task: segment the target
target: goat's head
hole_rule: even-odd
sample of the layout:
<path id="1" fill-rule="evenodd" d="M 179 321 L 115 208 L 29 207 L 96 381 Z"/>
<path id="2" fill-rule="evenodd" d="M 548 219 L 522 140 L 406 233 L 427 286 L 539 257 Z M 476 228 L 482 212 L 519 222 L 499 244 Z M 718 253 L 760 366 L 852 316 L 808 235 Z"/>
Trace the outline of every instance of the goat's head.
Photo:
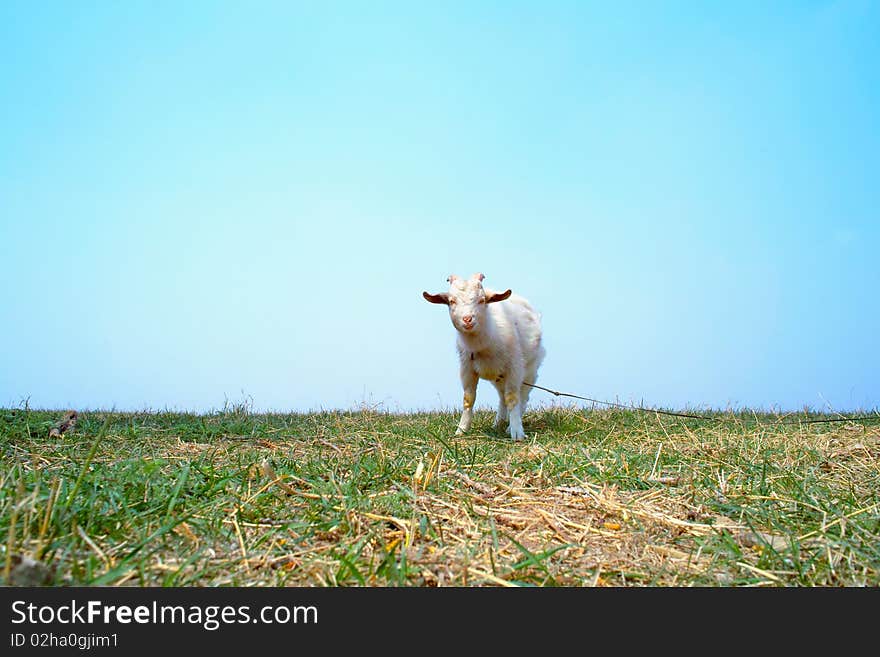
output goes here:
<path id="1" fill-rule="evenodd" d="M 499 293 L 484 289 L 482 285 L 483 274 L 476 273 L 468 279 L 459 278 L 453 274 L 448 277 L 449 291 L 445 293 L 431 294 L 423 291 L 423 297 L 431 303 L 447 305 L 453 325 L 459 331 L 465 334 L 476 334 L 485 320 L 486 308 L 487 304 L 505 300 L 511 296 L 511 289 Z"/>

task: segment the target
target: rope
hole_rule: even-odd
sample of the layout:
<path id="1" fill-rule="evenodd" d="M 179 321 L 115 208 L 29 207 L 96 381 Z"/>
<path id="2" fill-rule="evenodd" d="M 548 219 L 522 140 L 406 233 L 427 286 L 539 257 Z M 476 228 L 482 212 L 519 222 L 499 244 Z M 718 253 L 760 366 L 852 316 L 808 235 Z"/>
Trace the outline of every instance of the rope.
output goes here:
<path id="1" fill-rule="evenodd" d="M 556 396 L 563 396 L 582 400 L 594 403 L 648 413 L 655 413 L 704 421 L 723 421 L 722 417 L 690 414 L 643 407 L 629 404 L 623 404 L 590 398 L 569 393 L 561 392 L 523 381 L 524 385 L 546 391 Z M 836 418 L 806 419 L 791 418 L 789 422 L 784 419 L 775 420 L 781 424 L 809 424 L 860 421 L 873 421 L 880 420 L 880 414 L 868 416 L 857 416 Z"/>

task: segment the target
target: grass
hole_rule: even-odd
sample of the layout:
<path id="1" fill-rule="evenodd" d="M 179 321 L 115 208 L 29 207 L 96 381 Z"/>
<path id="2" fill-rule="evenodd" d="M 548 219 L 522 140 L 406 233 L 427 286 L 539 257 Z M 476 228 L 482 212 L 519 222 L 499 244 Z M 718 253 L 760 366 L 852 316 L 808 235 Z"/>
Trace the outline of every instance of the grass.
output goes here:
<path id="1" fill-rule="evenodd" d="M 82 413 L 74 431 L 48 438 L 61 412 L 0 408 L 0 583 L 64 585 L 203 586 L 481 586 L 877 586 L 880 582 L 880 422 L 825 424 L 779 424 L 776 416 L 740 412 L 713 423 L 632 412 L 550 407 L 526 413 L 527 441 L 514 443 L 492 429 L 492 413 L 478 411 L 471 435 L 453 437 L 457 417 L 450 412 L 397 415 L 372 409 L 306 414 L 252 414 L 244 405 L 205 415 L 166 412 Z"/>

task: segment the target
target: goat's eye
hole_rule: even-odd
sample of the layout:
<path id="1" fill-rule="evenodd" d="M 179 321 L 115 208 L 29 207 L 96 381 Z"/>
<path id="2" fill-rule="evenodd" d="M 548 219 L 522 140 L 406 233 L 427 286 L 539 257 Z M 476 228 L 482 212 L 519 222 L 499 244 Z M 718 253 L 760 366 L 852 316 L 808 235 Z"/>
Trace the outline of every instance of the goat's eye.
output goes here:
<path id="1" fill-rule="evenodd" d="M 450 298 L 449 301 L 449 305 L 454 305 L 456 304 L 456 300 Z"/>
<path id="2" fill-rule="evenodd" d="M 484 298 L 480 298 L 479 301 L 480 304 L 484 304 L 486 303 L 486 299 Z"/>

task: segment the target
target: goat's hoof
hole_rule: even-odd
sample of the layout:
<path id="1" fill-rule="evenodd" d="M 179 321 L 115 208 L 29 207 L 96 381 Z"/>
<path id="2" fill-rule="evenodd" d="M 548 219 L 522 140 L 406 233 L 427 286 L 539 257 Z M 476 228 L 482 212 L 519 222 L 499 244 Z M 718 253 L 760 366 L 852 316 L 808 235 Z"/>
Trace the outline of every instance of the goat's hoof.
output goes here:
<path id="1" fill-rule="evenodd" d="M 512 440 L 515 441 L 519 441 L 525 439 L 525 432 L 521 430 L 519 431 L 511 431 L 510 434 Z"/>
<path id="2" fill-rule="evenodd" d="M 462 435 L 466 432 L 463 429 L 459 428 L 457 428 L 455 432 L 455 435 L 458 436 Z"/>

